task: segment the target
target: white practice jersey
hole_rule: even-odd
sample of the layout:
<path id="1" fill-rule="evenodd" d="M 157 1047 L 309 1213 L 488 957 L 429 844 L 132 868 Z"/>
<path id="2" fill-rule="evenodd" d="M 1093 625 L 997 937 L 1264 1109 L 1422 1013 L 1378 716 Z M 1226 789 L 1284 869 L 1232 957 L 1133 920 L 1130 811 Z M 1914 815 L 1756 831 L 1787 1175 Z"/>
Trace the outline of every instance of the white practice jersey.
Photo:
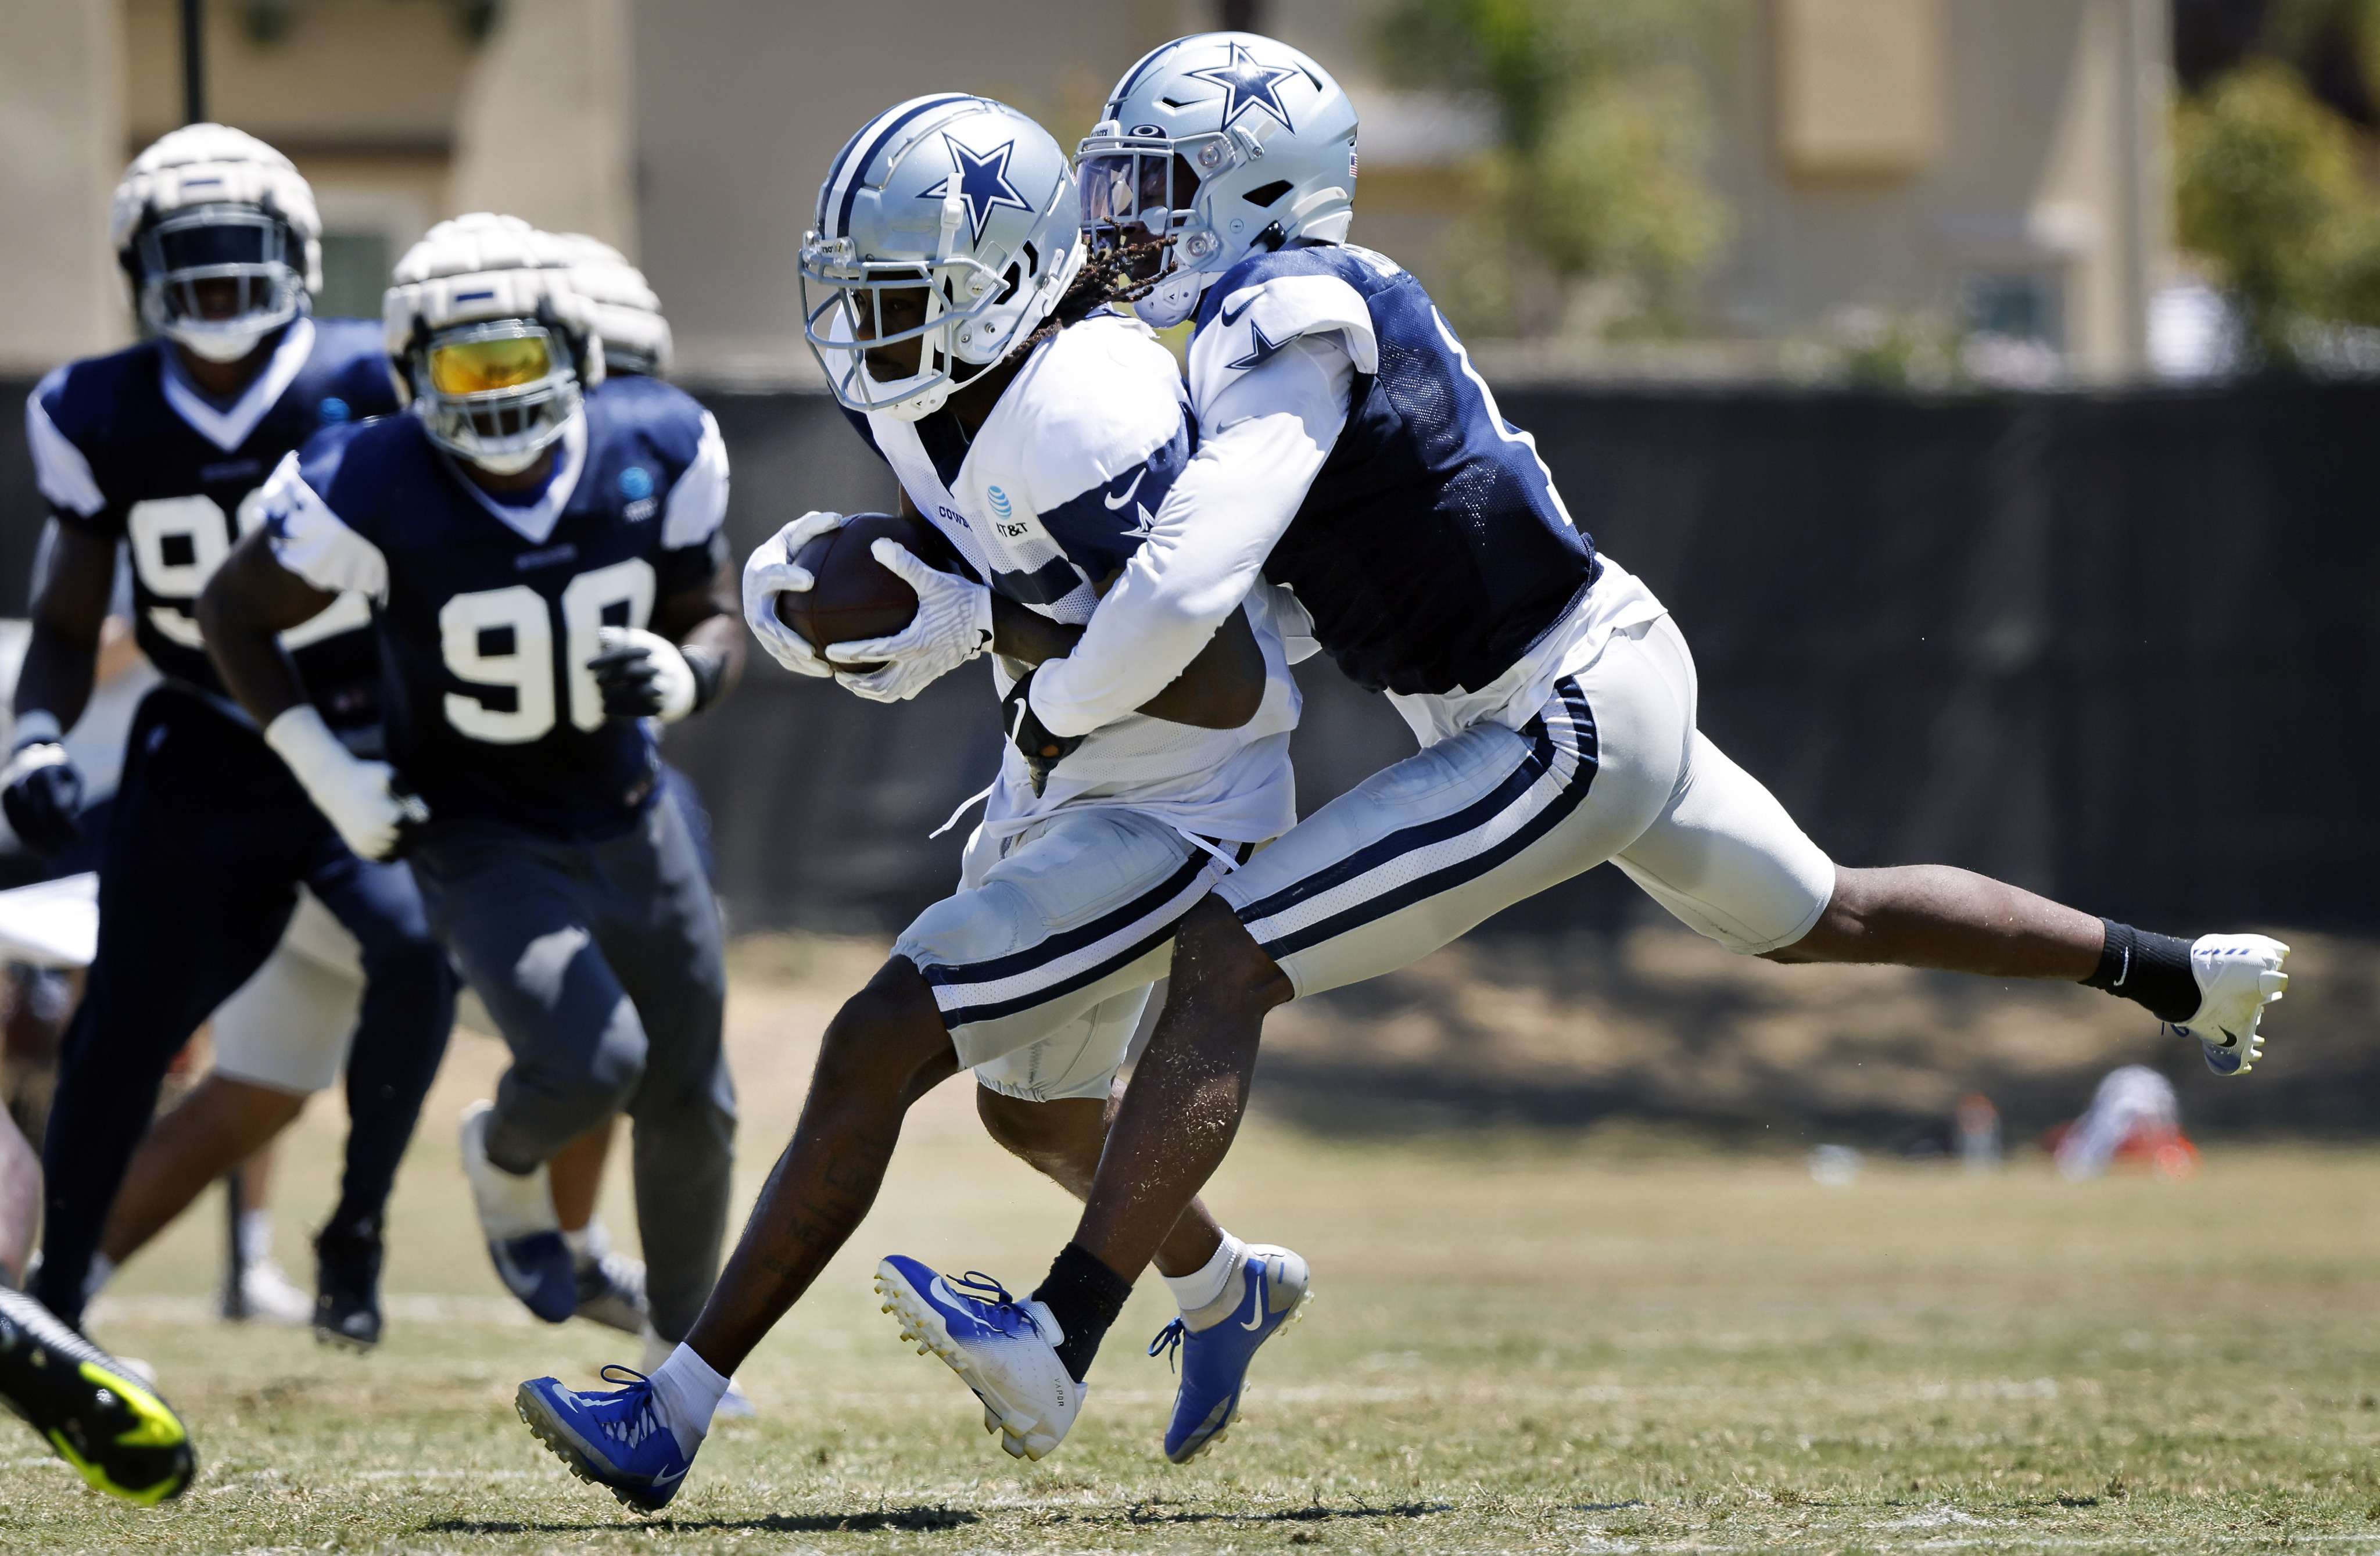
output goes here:
<path id="1" fill-rule="evenodd" d="M 969 444 L 947 411 L 914 423 L 881 415 L 854 416 L 912 500 L 994 590 L 1055 622 L 1081 626 L 1147 538 L 1152 516 L 1196 452 L 1196 432 L 1175 360 L 1140 322 L 1105 311 L 1065 330 L 1035 351 Z M 1050 772 L 1044 795 L 1034 795 L 1020 754 L 1009 746 L 985 816 L 989 835 L 1013 834 L 1062 807 L 1100 806 L 1140 809 L 1199 838 L 1254 843 L 1280 835 L 1296 820 L 1288 744 L 1301 708 L 1270 588 L 1259 581 L 1239 590 L 1269 672 L 1258 713 L 1242 728 L 1211 731 L 1129 712 L 1097 729 Z M 996 686 L 1004 696 L 1018 668 L 994 658 Z"/>

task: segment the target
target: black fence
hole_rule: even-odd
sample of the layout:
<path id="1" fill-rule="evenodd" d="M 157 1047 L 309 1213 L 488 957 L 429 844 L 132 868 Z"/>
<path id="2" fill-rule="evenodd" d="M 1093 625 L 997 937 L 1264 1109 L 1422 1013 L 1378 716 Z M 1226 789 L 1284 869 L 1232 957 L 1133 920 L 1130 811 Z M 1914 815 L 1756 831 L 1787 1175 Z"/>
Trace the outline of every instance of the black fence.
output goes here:
<path id="1" fill-rule="evenodd" d="M 2107 914 L 2174 930 L 2251 922 L 2380 928 L 2380 787 L 2372 777 L 2380 705 L 2380 538 L 2372 454 L 2380 387 L 2278 385 L 2206 392 L 1913 400 L 1848 394 L 1536 391 L 1507 395 L 1506 414 L 1534 432 L 1576 517 L 1670 605 L 1698 657 L 1704 729 L 1778 794 L 1822 845 L 1846 864 L 1942 861 L 1979 869 Z M 957 675 L 901 708 L 880 708 L 761 663 L 733 700 L 671 735 L 670 757 L 696 778 L 713 812 L 723 890 L 741 926 L 889 929 L 949 888 L 963 827 L 931 844 L 925 834 L 990 778 L 999 744 L 987 673 Z M 711 395 L 735 463 L 734 540 L 745 548 L 804 509 L 882 507 L 890 478 L 820 396 Z M 1295 742 L 1302 802 L 1309 809 L 1413 748 L 1400 719 L 1318 659 L 1304 666 L 1308 714 Z M 16 418 L 0 435 L 0 602 L 22 600 L 39 511 Z M 1636 910 L 1633 888 L 1606 869 L 1506 914 L 1501 930 L 1610 925 Z"/>

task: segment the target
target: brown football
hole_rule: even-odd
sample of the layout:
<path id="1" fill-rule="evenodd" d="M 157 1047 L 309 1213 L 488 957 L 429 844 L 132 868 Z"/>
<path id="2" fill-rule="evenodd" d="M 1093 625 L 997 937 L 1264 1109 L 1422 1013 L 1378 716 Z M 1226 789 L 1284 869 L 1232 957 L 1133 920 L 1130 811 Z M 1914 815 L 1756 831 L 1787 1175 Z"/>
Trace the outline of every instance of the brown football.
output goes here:
<path id="1" fill-rule="evenodd" d="M 852 516 L 840 529 L 810 541 L 793 559 L 815 578 L 811 590 L 777 595 L 779 619 L 820 650 L 832 644 L 889 637 L 905 629 L 915 616 L 918 599 L 912 588 L 876 561 L 869 549 L 878 538 L 892 538 L 937 570 L 953 570 L 953 555 L 940 532 L 923 519 L 896 515 L 869 514 Z M 875 666 L 857 664 L 844 667 L 864 673 Z"/>

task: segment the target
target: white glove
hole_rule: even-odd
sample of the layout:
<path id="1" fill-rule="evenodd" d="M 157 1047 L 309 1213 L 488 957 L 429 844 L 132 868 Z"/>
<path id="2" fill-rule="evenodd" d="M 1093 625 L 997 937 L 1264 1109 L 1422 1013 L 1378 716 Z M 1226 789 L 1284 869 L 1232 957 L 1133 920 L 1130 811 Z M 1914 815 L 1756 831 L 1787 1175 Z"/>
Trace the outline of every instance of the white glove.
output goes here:
<path id="1" fill-rule="evenodd" d="M 684 651 L 667 638 L 645 629 L 605 626 L 597 632 L 601 650 L 588 665 L 598 685 L 606 714 L 616 719 L 656 718 L 673 723 L 694 711 L 699 699 L 699 682 Z"/>
<path id="2" fill-rule="evenodd" d="M 264 737 L 353 852 L 366 858 L 383 861 L 394 857 L 405 838 L 405 829 L 429 821 L 429 808 L 419 796 L 395 791 L 395 770 L 388 763 L 355 758 L 328 729 L 315 707 L 302 703 L 283 711 L 265 729 Z"/>
<path id="3" fill-rule="evenodd" d="M 870 547 L 876 562 L 914 588 L 919 602 L 911 624 L 893 637 L 830 644 L 824 654 L 838 666 L 885 662 L 880 668 L 863 675 L 837 668 L 836 681 L 860 697 L 884 702 L 907 700 L 951 670 L 980 655 L 993 636 L 991 592 L 988 587 L 929 566 L 894 540 L 880 537 Z"/>
<path id="4" fill-rule="evenodd" d="M 846 516 L 813 510 L 789 524 L 754 551 L 745 565 L 742 579 L 743 608 L 747 626 L 773 659 L 786 669 L 809 677 L 826 678 L 835 671 L 799 633 L 783 624 L 776 613 L 776 595 L 787 592 L 808 592 L 816 580 L 792 559 L 813 539 L 837 531 L 846 523 Z"/>

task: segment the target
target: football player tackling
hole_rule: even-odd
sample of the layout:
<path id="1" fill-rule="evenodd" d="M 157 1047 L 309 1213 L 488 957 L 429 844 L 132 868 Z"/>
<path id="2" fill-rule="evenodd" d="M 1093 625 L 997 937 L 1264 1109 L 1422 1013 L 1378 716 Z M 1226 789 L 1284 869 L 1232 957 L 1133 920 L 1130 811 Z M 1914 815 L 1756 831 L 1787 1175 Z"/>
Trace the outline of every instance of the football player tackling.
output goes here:
<path id="1" fill-rule="evenodd" d="M 651 720 L 676 721 L 710 706 L 732 685 L 743 654 L 722 533 L 728 468 L 715 424 L 687 395 L 650 380 L 626 396 L 588 393 L 602 377 L 601 341 L 569 279 L 571 253 L 513 218 L 478 215 L 439 225 L 399 262 L 384 308 L 386 358 L 412 395 L 411 414 L 325 431 L 278 467 L 261 499 L 265 518 L 208 585 L 199 611 L 225 680 L 358 853 L 382 857 L 407 846 L 433 924 L 484 1001 L 514 1056 L 493 1102 L 468 1118 L 463 1157 L 490 1253 L 505 1285 L 549 1322 L 571 1318 L 579 1298 L 574 1258 L 561 1233 L 545 1163 L 617 1111 L 633 1118 L 635 1185 L 653 1329 L 671 1344 L 686 1331 L 709 1290 L 723 1234 L 735 1113 L 720 1037 L 725 976 L 715 905 L 678 807 L 660 801 Z M 395 706 L 389 763 L 358 760 L 331 736 L 303 701 L 273 633 L 350 590 L 371 601 Z"/>
<path id="2" fill-rule="evenodd" d="M 1079 1195 L 1097 1168 L 1111 1088 L 1179 918 L 1251 850 L 1294 820 L 1287 744 L 1299 705 L 1267 589 L 1252 578 L 1215 612 L 1203 645 L 1126 713 L 1081 742 L 1054 774 L 1011 748 L 965 856 L 959 890 L 906 928 L 885 966 L 829 1025 L 801 1122 L 698 1325 L 657 1374 L 614 1392 L 576 1392 L 547 1378 L 522 1385 L 521 1415 L 574 1471 L 648 1511 L 671 1500 L 707 1429 L 722 1381 L 807 1289 L 869 1209 L 909 1103 L 964 1067 L 976 1071 L 980 1116 L 1003 1145 Z M 1112 271 L 1086 266 L 1075 184 L 1056 141 L 1014 109 L 946 93 L 898 105 L 862 128 L 833 163 L 800 258 L 809 334 L 839 400 L 968 576 L 935 570 L 889 537 L 873 540 L 871 555 L 917 591 L 915 618 L 895 637 L 816 647 L 780 621 L 779 601 L 812 590 L 805 547 L 845 525 L 844 515 L 807 515 L 758 551 L 745 574 L 748 626 L 787 666 L 883 701 L 903 699 L 989 650 L 1011 709 L 1020 709 L 1033 665 L 1064 653 L 1196 447 L 1175 362 L 1141 323 L 1099 308 L 1114 292 Z M 1043 1360 L 978 1387 L 986 1423 L 1012 1454 L 1038 1458 L 1062 1437 L 1080 1404 L 1079 1373 L 1053 1307 L 1121 1301 L 1123 1283 L 1103 1268 L 1069 1255 L 1029 1300 L 984 1287 L 976 1302 L 907 1260 L 886 1261 L 878 1286 L 913 1340 L 953 1359 L 1022 1343 Z M 1290 1312 L 1305 1295 L 1305 1261 L 1284 1249 L 1240 1245 L 1190 1201 L 1153 1255 L 1185 1311 L 1229 1310 L 1251 1283 Z"/>
<path id="3" fill-rule="evenodd" d="M 1689 926 L 1735 951 L 1784 962 L 1868 962 L 2087 983 L 2131 998 L 2198 1039 L 2217 1074 L 2244 1074 L 2257 1058 L 2260 1009 L 2283 989 L 2286 945 L 2251 934 L 2177 940 L 2095 918 L 1961 869 L 1838 868 L 1765 789 L 1695 728 L 1695 672 L 1683 638 L 1652 592 L 1575 528 L 1528 435 L 1508 423 L 1452 332 L 1413 277 L 1385 257 L 1344 243 L 1354 188 L 1356 112 L 1328 74 L 1304 55 L 1269 39 L 1231 32 L 1189 38 L 1155 50 L 1122 79 L 1078 161 L 1086 217 L 1099 248 L 1153 255 L 1140 317 L 1160 326 L 1195 319 L 1188 378 L 1203 444 L 1072 652 L 1039 667 L 1026 694 L 1045 749 L 1096 733 L 1168 682 L 1258 576 L 1293 589 L 1315 636 L 1354 681 L 1390 694 L 1423 748 L 1309 816 L 1184 916 L 1167 1003 L 1114 1122 L 1070 1256 L 1135 1277 L 1229 1148 L 1245 1106 L 1264 1016 L 1279 1003 L 1403 967 L 1501 909 L 1609 859 Z M 1047 1367 L 1026 1337 L 964 1358 L 981 1379 Z M 1075 1379 L 1099 1339 L 1100 1309 L 1059 1307 Z"/>

